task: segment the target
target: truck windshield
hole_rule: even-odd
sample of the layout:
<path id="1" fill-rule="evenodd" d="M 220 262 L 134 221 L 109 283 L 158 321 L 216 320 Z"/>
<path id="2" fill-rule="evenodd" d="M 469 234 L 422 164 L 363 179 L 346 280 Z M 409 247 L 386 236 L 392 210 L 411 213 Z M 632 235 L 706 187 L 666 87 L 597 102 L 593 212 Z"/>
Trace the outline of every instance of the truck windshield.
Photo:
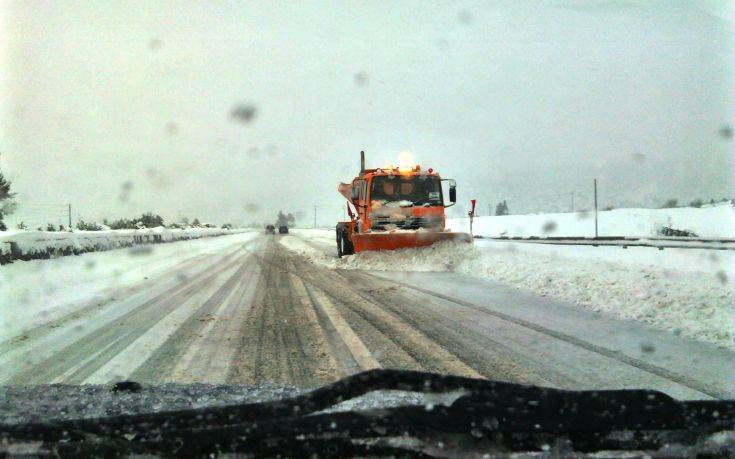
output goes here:
<path id="1" fill-rule="evenodd" d="M 374 178 L 372 182 L 371 193 L 371 201 L 378 201 L 383 204 L 397 203 L 402 206 L 421 205 L 442 205 L 441 183 L 438 177 L 422 176 L 380 176 Z"/>

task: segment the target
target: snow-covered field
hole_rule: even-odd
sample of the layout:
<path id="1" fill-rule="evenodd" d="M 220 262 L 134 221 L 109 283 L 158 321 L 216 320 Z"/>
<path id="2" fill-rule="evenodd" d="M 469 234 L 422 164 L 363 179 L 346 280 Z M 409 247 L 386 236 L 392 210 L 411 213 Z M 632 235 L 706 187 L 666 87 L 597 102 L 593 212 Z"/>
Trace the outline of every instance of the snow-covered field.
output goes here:
<path id="1" fill-rule="evenodd" d="M 108 298 L 112 292 L 142 283 L 150 277 L 153 281 L 156 275 L 167 271 L 197 257 L 218 252 L 229 246 L 236 247 L 254 238 L 258 232 L 248 232 L 211 238 L 181 241 L 169 244 L 153 244 L 102 252 L 93 252 L 50 260 L 17 261 L 0 267 L 0 340 L 14 335 L 29 327 L 50 321 L 74 311 L 95 297 Z"/>
<path id="2" fill-rule="evenodd" d="M 532 244 L 486 241 L 476 241 L 474 245 L 445 243 L 422 249 L 408 249 L 389 252 L 368 252 L 338 259 L 332 254 L 335 244 L 332 230 L 294 230 L 294 235 L 281 238 L 280 242 L 289 249 L 300 253 L 315 263 L 332 268 L 392 271 L 451 271 L 492 280 L 619 317 L 635 320 L 721 346 L 733 348 L 733 300 L 732 279 L 735 274 L 734 258 L 729 251 L 670 249 L 660 251 L 649 248 L 587 247 L 543 246 Z"/>
<path id="3" fill-rule="evenodd" d="M 654 209 L 625 208 L 598 212 L 598 236 L 625 236 L 648 237 L 657 236 L 657 229 L 664 226 L 693 232 L 702 238 L 735 238 L 735 223 L 732 204 L 727 203 L 708 207 L 696 208 L 686 207 L 682 208 Z M 475 217 L 473 224 L 473 234 L 489 237 L 568 236 L 594 237 L 594 215 L 590 212 L 564 213 Z M 469 232 L 469 218 L 448 219 L 447 224 L 451 230 Z"/>

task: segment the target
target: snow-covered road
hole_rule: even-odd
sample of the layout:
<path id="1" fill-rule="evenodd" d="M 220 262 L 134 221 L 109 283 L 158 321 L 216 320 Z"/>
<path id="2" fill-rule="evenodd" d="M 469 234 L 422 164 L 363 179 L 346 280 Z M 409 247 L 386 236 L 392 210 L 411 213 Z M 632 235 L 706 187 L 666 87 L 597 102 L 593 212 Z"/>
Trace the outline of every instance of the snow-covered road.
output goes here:
<path id="1" fill-rule="evenodd" d="M 106 288 L 90 279 L 60 292 L 58 304 L 40 287 L 19 288 L 22 283 L 33 284 L 32 263 L 46 263 L 45 271 L 66 259 L 25 262 L 0 268 L 5 286 L 11 276 L 14 287 L 3 292 L 5 320 L 0 348 L 0 384 L 67 383 L 101 383 L 125 378 L 146 382 L 272 383 L 314 387 L 361 370 L 380 367 L 424 370 L 573 389 L 639 387 L 654 388 L 684 399 L 733 398 L 733 351 L 625 321 L 489 280 L 454 272 L 412 271 L 363 270 L 337 264 L 330 233 L 302 231 L 289 236 L 268 236 L 251 233 L 202 241 L 166 245 L 170 253 L 157 252 L 129 257 L 125 250 L 67 258 L 84 267 L 87 259 L 106 266 L 112 277 L 125 279 Z"/>

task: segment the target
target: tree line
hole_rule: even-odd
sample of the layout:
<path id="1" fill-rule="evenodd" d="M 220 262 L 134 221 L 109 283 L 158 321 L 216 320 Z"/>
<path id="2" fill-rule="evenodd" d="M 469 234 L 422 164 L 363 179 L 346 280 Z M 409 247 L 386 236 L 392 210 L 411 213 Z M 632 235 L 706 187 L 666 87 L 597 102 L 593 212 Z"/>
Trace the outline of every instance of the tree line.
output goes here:
<path id="1" fill-rule="evenodd" d="M 660 207 L 663 208 L 691 207 L 700 208 L 706 204 L 705 200 L 698 198 L 691 201 L 688 205 L 682 204 L 680 205 L 677 199 L 669 199 Z M 712 199 L 709 200 L 709 204 L 712 205 L 723 202 L 734 201 L 729 198 L 723 198 L 718 200 Z"/>
<path id="2" fill-rule="evenodd" d="M 166 224 L 164 220 L 160 215 L 149 212 L 143 214 L 139 217 L 129 218 L 122 218 L 114 220 L 103 219 L 102 224 L 95 221 L 86 221 L 81 219 L 74 225 L 75 229 L 82 231 L 98 231 L 111 230 L 134 229 L 143 229 L 161 227 L 172 229 L 197 228 L 213 228 L 218 226 L 208 223 L 201 223 L 199 219 L 195 218 L 190 222 L 188 218 L 184 218 L 178 222 L 174 222 Z M 69 231 L 69 228 L 62 224 L 56 225 L 51 222 L 46 225 L 37 227 L 37 231 L 46 231 L 50 232 L 63 231 Z M 18 229 L 29 229 L 25 222 L 20 222 L 17 226 Z M 220 226 L 224 229 L 230 229 L 234 226 L 228 222 Z"/>
<path id="3" fill-rule="evenodd" d="M 116 220 L 103 219 L 102 223 L 80 219 L 74 226 L 79 231 L 96 231 L 126 229 L 139 229 L 160 227 L 173 228 L 192 228 L 203 227 L 212 228 L 217 226 L 209 223 L 201 223 L 199 219 L 195 218 L 191 221 L 187 218 L 183 218 L 179 221 L 167 224 L 161 216 L 152 212 L 147 212 L 138 217 L 128 218 L 120 218 Z M 7 227 L 4 221 L 6 216 L 11 215 L 16 209 L 15 197 L 17 193 L 11 191 L 11 181 L 7 180 L 0 170 L 0 231 L 6 231 Z M 70 231 L 70 228 L 62 224 L 58 225 L 51 223 L 35 228 L 39 231 Z M 31 229 L 22 221 L 16 225 L 18 229 Z M 220 226 L 225 229 L 229 229 L 234 226 L 228 222 Z"/>

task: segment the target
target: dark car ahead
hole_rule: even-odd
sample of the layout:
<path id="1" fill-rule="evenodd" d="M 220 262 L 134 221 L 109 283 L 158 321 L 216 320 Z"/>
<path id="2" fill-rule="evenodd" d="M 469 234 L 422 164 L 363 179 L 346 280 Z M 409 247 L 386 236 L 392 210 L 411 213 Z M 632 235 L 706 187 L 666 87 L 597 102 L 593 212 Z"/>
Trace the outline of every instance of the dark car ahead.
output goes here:
<path id="1" fill-rule="evenodd" d="M 289 232 L 289 230 L 287 226 L 286 225 L 282 225 L 278 227 L 279 234 L 288 234 Z"/>

